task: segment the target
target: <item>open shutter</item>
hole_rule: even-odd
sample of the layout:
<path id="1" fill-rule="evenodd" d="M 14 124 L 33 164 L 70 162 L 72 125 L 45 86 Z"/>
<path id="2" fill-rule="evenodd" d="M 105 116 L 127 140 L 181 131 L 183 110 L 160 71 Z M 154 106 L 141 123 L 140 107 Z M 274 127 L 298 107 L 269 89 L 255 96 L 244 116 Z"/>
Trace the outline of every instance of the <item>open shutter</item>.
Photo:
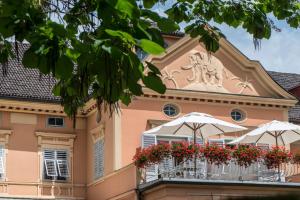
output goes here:
<path id="1" fill-rule="evenodd" d="M 57 150 L 56 153 L 56 159 L 58 171 L 58 175 L 62 177 L 69 177 L 68 159 L 68 155 L 67 151 L 63 150 Z"/>
<path id="2" fill-rule="evenodd" d="M 152 145 L 153 145 L 157 144 L 156 135 L 151 135 L 145 134 L 143 135 L 142 136 L 142 148 L 146 148 Z M 158 175 L 158 166 L 156 165 L 154 165 L 147 168 L 146 169 L 146 180 L 147 182 L 153 180 L 157 179 Z"/>
<path id="3" fill-rule="evenodd" d="M 56 176 L 58 175 L 56 165 L 55 155 L 55 151 L 53 150 L 45 150 L 44 153 L 44 162 L 46 173 L 47 176 L 51 177 Z"/>
<path id="4" fill-rule="evenodd" d="M 156 137 L 156 135 L 150 135 L 144 134 L 142 137 L 142 148 L 146 148 L 152 145 L 153 145 L 157 144 Z"/>
<path id="5" fill-rule="evenodd" d="M 46 172 L 47 176 L 57 176 L 57 172 L 55 160 L 46 159 L 44 160 Z"/>
<path id="6" fill-rule="evenodd" d="M 0 146 L 0 174 L 2 175 L 0 175 L 2 178 L 5 172 L 4 165 L 4 155 L 5 157 L 4 147 L 2 146 Z"/>

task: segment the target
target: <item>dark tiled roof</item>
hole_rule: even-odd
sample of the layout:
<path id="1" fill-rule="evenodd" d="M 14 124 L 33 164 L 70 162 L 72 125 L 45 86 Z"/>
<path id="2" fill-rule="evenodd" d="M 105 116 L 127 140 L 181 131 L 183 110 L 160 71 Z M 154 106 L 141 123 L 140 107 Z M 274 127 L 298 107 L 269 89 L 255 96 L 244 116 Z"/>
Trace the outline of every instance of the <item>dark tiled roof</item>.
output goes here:
<path id="1" fill-rule="evenodd" d="M 168 35 L 172 36 L 181 37 L 185 36 L 185 33 L 180 31 L 177 31 L 173 32 L 163 33 L 165 32 L 161 33 L 164 35 Z"/>
<path id="2" fill-rule="evenodd" d="M 52 95 L 52 89 L 55 83 L 55 79 L 49 76 L 41 75 L 38 70 L 25 68 L 23 66 L 21 63 L 22 58 L 18 59 L 11 59 L 8 63 L 8 70 L 6 75 L 3 74 L 3 69 L 4 69 L 2 65 L 0 65 L 0 98 L 8 98 L 28 100 L 35 101 L 58 102 L 61 98 Z M 21 57 L 29 46 L 28 44 L 18 44 L 19 54 Z"/>
<path id="3" fill-rule="evenodd" d="M 288 90 L 292 89 L 300 85 L 300 74 L 290 73 L 276 72 L 272 71 L 268 71 L 269 74 L 273 79 L 274 80 L 285 89 Z"/>
<path id="4" fill-rule="evenodd" d="M 300 123 L 300 104 L 298 103 L 294 106 L 296 107 L 291 108 L 289 111 L 289 119 L 291 122 Z"/>
<path id="5" fill-rule="evenodd" d="M 300 74 L 292 73 L 284 73 L 280 72 L 268 71 L 269 75 L 280 85 L 285 89 L 288 91 L 298 86 L 300 86 Z M 295 106 L 289 110 L 289 120 L 292 122 L 296 123 L 300 123 L 300 103 L 298 102 Z M 299 98 L 298 96 L 297 98 Z"/>

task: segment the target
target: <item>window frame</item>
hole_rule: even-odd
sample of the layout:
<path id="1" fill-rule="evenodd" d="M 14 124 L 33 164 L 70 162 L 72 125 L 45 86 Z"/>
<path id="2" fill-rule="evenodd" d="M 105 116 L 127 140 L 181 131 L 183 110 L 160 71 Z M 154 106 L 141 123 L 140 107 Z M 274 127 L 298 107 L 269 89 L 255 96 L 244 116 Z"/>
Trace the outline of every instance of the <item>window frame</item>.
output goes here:
<path id="1" fill-rule="evenodd" d="M 65 118 L 64 117 L 56 116 L 48 116 L 46 122 L 46 127 L 53 128 L 64 128 L 65 126 Z M 62 124 L 63 122 L 62 126 L 58 125 L 53 125 L 49 124 L 49 119 L 52 118 L 56 119 L 60 118 L 63 120 Z"/>
<path id="2" fill-rule="evenodd" d="M 176 118 L 180 115 L 181 111 L 181 109 L 179 105 L 175 103 L 169 102 L 165 103 L 162 107 L 162 112 L 166 117 L 171 118 Z M 165 107 L 169 105 L 172 106 L 176 108 L 177 112 L 176 114 L 171 116 L 165 113 Z"/>
<path id="3" fill-rule="evenodd" d="M 243 123 L 247 118 L 247 113 L 243 110 L 239 108 L 233 108 L 230 112 L 229 114 L 232 121 L 238 123 Z M 238 112 L 241 113 L 242 118 L 240 119 L 242 120 L 236 120 L 232 117 L 232 113 L 234 112 Z"/>
<path id="4" fill-rule="evenodd" d="M 6 166 L 7 152 L 7 148 L 5 144 L 4 143 L 0 143 L 0 149 L 4 150 L 3 151 L 2 154 L 3 152 L 3 156 L 1 157 L 0 155 L 0 160 L 1 164 L 0 165 L 2 165 L 3 173 L 0 173 L 1 174 L 3 174 L 0 177 L 0 181 L 5 181 L 6 179 L 6 172 L 7 172 L 6 168 L 7 170 Z M 2 162 L 1 161 L 2 158 Z"/>
<path id="5" fill-rule="evenodd" d="M 72 177 L 71 164 L 71 155 L 70 150 L 66 148 L 46 147 L 42 149 L 41 164 L 41 170 L 42 180 L 45 182 L 61 182 L 63 183 L 70 182 Z M 58 161 L 65 161 L 67 165 L 68 176 L 62 176 L 60 174 L 59 176 L 60 172 Z M 55 173 L 56 175 L 51 176 L 50 174 L 49 176 L 47 171 L 48 171 L 46 163 L 47 159 L 49 161 L 53 161 L 55 165 Z M 55 158 L 53 159 L 45 158 L 45 151 L 53 151 L 55 152 L 54 156 Z M 57 158 L 57 153 L 58 151 L 62 151 L 66 152 L 66 160 L 60 159 Z M 46 177 L 54 177 L 51 179 Z"/>

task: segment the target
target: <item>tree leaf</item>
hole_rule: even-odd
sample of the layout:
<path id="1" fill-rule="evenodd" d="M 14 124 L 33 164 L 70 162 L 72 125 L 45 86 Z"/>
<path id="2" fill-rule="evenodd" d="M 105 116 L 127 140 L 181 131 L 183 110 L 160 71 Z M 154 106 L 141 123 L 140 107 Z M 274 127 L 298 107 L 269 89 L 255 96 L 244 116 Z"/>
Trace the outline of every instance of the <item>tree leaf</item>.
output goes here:
<path id="1" fill-rule="evenodd" d="M 145 39 L 141 39 L 139 45 L 145 52 L 151 54 L 158 55 L 164 52 L 164 48 L 160 46 L 160 45 L 152 41 Z"/>
<path id="2" fill-rule="evenodd" d="M 143 4 L 145 8 L 151 8 L 159 1 L 157 0 L 143 0 Z"/>
<path id="3" fill-rule="evenodd" d="M 25 67 L 30 68 L 37 68 L 39 60 L 38 56 L 34 53 L 32 49 L 28 49 L 24 54 L 23 56 L 22 63 Z"/>
<path id="4" fill-rule="evenodd" d="M 147 87 L 161 94 L 165 93 L 166 89 L 166 87 L 163 83 L 161 79 L 153 73 L 149 72 L 151 73 L 148 73 L 148 75 L 144 77 L 143 82 L 145 85 Z"/>
<path id="5" fill-rule="evenodd" d="M 71 59 L 64 55 L 62 55 L 58 60 L 55 71 L 55 75 L 57 78 L 66 79 L 70 78 L 71 74 L 72 76 L 73 68 L 73 61 L 72 63 Z"/>
<path id="6" fill-rule="evenodd" d="M 161 73 L 159 69 L 154 65 L 151 63 L 146 61 L 147 66 L 152 72 L 156 74 L 161 75 Z"/>
<path id="7" fill-rule="evenodd" d="M 135 44 L 135 41 L 133 37 L 129 34 L 123 31 L 121 31 L 117 30 L 117 31 L 109 29 L 106 29 L 105 32 L 110 35 L 115 37 L 119 37 L 122 40 L 126 42 L 128 42 L 134 44 Z"/>

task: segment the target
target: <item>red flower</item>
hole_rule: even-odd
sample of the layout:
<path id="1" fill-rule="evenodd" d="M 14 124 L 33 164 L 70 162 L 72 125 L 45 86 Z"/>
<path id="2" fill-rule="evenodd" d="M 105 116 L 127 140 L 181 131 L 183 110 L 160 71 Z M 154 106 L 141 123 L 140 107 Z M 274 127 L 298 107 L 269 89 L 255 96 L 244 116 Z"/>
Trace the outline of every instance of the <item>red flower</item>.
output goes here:
<path id="1" fill-rule="evenodd" d="M 228 162 L 231 158 L 230 152 L 231 153 L 230 149 L 222 147 L 215 145 L 208 145 L 208 143 L 202 151 L 202 155 L 200 156 L 204 156 L 207 160 L 209 163 L 218 165 L 227 164 L 228 164 Z"/>
<path id="2" fill-rule="evenodd" d="M 248 167 L 253 163 L 258 161 L 262 154 L 262 151 L 257 147 L 250 145 L 240 145 L 236 148 L 235 148 L 232 154 L 232 156 L 235 160 L 236 164 L 237 164 L 240 166 Z"/>
<path id="3" fill-rule="evenodd" d="M 288 163 L 292 158 L 292 154 L 287 151 L 286 151 L 284 147 L 273 147 L 272 150 L 271 150 L 264 155 L 264 161 L 266 165 L 269 169 L 272 168 L 276 168 L 282 164 L 283 163 Z"/>

